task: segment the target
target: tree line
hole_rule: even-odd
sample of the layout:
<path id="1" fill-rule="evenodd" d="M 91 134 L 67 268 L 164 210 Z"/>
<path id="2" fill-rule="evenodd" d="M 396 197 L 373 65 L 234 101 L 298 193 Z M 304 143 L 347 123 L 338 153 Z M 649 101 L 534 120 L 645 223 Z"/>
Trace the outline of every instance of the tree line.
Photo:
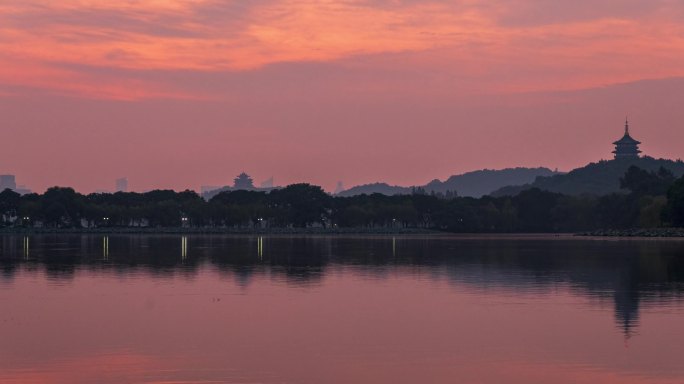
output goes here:
<path id="1" fill-rule="evenodd" d="M 378 194 L 338 197 L 327 194 L 317 185 L 295 184 L 268 192 L 241 190 L 222 192 L 207 201 L 193 191 L 156 190 L 144 193 L 124 192 L 83 195 L 70 188 L 54 187 L 41 194 L 20 195 L 10 190 L 0 192 L 1 225 L 7 227 L 29 227 L 40 226 L 54 228 L 110 227 L 287 228 L 323 227 L 328 228 L 419 228 L 458 232 L 569 232 L 602 229 L 649 228 L 669 226 L 684 227 L 684 178 L 677 179 L 665 168 L 653 173 L 632 166 L 620 181 L 623 192 L 600 196 L 568 196 L 533 188 L 512 196 L 474 198 L 431 194 L 416 189 L 412 194 L 389 196 Z"/>

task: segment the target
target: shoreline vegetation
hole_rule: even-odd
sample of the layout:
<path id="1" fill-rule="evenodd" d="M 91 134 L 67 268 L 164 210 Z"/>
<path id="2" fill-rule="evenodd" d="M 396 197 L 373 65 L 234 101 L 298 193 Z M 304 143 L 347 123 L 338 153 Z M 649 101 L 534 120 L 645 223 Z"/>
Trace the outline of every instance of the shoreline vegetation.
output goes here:
<path id="1" fill-rule="evenodd" d="M 451 235 L 452 233 L 434 230 L 417 228 L 319 228 L 227 228 L 202 228 L 160 227 L 156 228 L 124 227 L 76 228 L 37 228 L 7 227 L 0 229 L 0 235 L 29 234 L 101 234 L 109 235 L 124 234 L 162 234 L 233 235 L 403 235 Z"/>
<path id="2" fill-rule="evenodd" d="M 81 194 L 70 188 L 54 187 L 41 194 L 20 195 L 8 189 L 0 193 L 0 233 L 161 233 L 274 234 L 484 234 L 574 234 L 603 237 L 684 237 L 684 177 L 677 178 L 669 170 L 648 171 L 632 166 L 620 181 L 621 192 L 600 196 L 586 195 L 574 196 L 532 188 L 511 196 L 471 198 L 415 190 L 413 194 L 388 196 L 377 194 L 343 197 L 327 194 L 321 187 L 308 184 L 295 184 L 266 192 L 244 189 L 221 192 L 208 201 L 193 191 L 156 190 L 143 193 L 128 192 Z"/>
<path id="3" fill-rule="evenodd" d="M 269 236 L 367 236 L 417 236 L 448 237 L 452 236 L 465 237 L 485 238 L 489 237 L 498 238 L 520 237 L 527 238 L 611 238 L 684 238 L 684 228 L 651 228 L 607 229 L 569 233 L 545 232 L 538 233 L 530 232 L 451 232 L 419 228 L 273 228 L 192 228 L 170 227 L 146 228 L 132 227 L 68 228 L 40 228 L 6 227 L 0 229 L 0 235 L 39 235 L 62 234 L 103 235 L 220 235 Z"/>
<path id="4" fill-rule="evenodd" d="M 614 229 L 598 230 L 586 232 L 580 232 L 576 234 L 576 236 L 589 237 L 628 237 L 651 238 L 684 238 L 684 228 L 634 228 L 630 229 Z"/>

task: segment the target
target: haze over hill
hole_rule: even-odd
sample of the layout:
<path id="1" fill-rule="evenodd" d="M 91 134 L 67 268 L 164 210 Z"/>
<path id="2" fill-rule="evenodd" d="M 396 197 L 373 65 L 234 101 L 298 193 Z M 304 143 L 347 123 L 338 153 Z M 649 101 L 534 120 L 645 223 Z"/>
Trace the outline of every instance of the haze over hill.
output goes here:
<path id="1" fill-rule="evenodd" d="M 497 196 L 516 195 L 522 191 L 533 188 L 570 195 L 580 195 L 584 194 L 603 195 L 621 191 L 620 186 L 620 178 L 624 176 L 630 166 L 634 165 L 648 171 L 656 171 L 661 167 L 668 169 L 677 177 L 684 175 L 684 164 L 681 160 L 657 159 L 646 156 L 645 157 L 616 159 L 607 161 L 603 160 L 596 163 L 591 163 L 583 167 L 575 169 L 565 174 L 560 174 L 549 176 L 540 176 L 530 184 L 504 187 L 495 191 L 490 195 Z"/>
<path id="2" fill-rule="evenodd" d="M 485 169 L 452 176 L 445 181 L 441 181 L 436 179 L 424 185 L 411 187 L 395 186 L 384 183 L 375 183 L 356 186 L 341 192 L 337 195 L 344 197 L 365 194 L 380 193 L 386 195 L 411 194 L 416 188 L 421 188 L 428 193 L 439 193 L 456 192 L 458 196 L 475 197 L 480 197 L 503 187 L 521 185 L 531 183 L 538 177 L 557 175 L 559 173 L 543 167 L 535 168 L 525 168 L 519 167 L 499 170 L 493 170 Z"/>

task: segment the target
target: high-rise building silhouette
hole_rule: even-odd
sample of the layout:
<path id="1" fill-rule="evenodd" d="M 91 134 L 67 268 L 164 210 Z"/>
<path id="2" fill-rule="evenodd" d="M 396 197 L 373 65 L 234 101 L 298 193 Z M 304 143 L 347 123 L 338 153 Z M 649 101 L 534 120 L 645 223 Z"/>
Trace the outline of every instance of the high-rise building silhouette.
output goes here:
<path id="1" fill-rule="evenodd" d="M 260 184 L 260 188 L 273 188 L 274 184 L 274 179 L 275 178 L 271 177 L 270 178 L 264 181 Z"/>
<path id="2" fill-rule="evenodd" d="M 200 193 L 203 195 L 210 192 L 218 190 L 222 188 L 221 186 L 207 185 L 203 185 L 201 186 L 200 187 Z"/>
<path id="3" fill-rule="evenodd" d="M 0 175 L 0 192 L 5 190 L 6 189 L 16 190 L 16 188 L 17 188 L 15 175 Z"/>
<path id="4" fill-rule="evenodd" d="M 116 186 L 115 191 L 118 192 L 128 192 L 128 182 L 127 178 L 119 178 L 118 180 L 117 178 L 115 182 Z"/>

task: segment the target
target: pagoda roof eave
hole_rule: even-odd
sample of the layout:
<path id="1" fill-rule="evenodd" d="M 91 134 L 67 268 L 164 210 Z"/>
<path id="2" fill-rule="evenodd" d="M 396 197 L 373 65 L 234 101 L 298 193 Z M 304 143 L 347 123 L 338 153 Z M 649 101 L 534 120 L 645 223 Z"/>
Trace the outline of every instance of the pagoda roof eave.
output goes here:
<path id="1" fill-rule="evenodd" d="M 624 136 L 624 137 L 617 141 L 613 142 L 614 145 L 623 144 L 632 144 L 637 145 L 642 143 L 634 139 L 627 135 Z"/>

